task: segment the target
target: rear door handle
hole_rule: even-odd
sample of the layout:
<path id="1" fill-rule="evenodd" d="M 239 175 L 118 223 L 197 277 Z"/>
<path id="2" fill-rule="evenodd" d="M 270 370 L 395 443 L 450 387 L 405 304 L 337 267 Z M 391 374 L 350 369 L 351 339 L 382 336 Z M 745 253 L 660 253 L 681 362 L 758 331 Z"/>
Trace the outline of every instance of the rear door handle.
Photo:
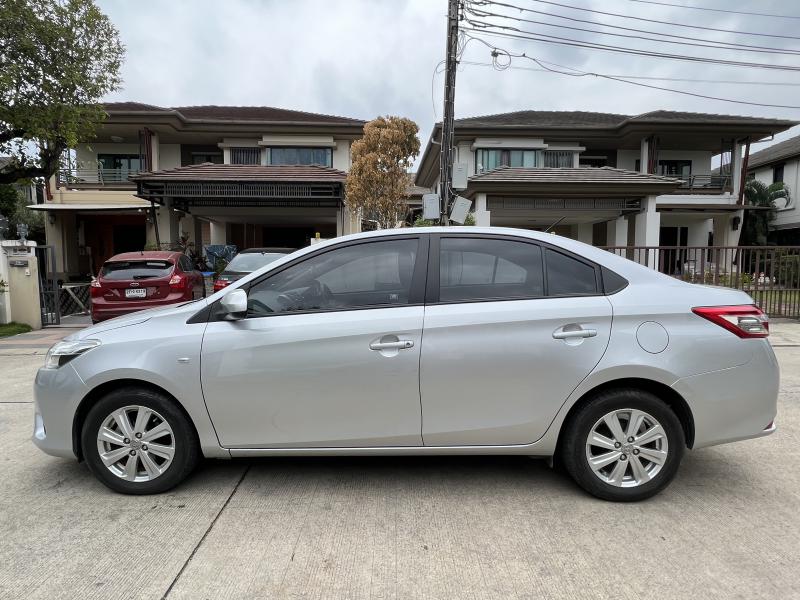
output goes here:
<path id="1" fill-rule="evenodd" d="M 377 351 L 392 349 L 407 349 L 412 348 L 414 344 L 413 340 L 397 340 L 399 341 L 379 342 L 374 342 L 369 345 L 370 349 Z"/>
<path id="2" fill-rule="evenodd" d="M 560 330 L 556 331 L 552 334 L 552 338 L 562 340 L 568 339 L 585 338 L 594 337 L 598 334 L 596 329 L 576 329 L 574 330 Z"/>

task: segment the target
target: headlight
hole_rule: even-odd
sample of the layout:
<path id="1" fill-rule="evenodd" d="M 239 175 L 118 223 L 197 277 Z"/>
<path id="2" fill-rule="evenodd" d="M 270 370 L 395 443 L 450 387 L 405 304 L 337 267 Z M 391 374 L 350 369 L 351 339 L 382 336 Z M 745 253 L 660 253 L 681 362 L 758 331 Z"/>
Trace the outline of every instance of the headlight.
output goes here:
<path id="1" fill-rule="evenodd" d="M 72 341 L 61 341 L 56 343 L 48 350 L 45 360 L 44 368 L 51 369 L 56 369 L 81 354 L 101 344 L 100 340 L 92 339 Z"/>

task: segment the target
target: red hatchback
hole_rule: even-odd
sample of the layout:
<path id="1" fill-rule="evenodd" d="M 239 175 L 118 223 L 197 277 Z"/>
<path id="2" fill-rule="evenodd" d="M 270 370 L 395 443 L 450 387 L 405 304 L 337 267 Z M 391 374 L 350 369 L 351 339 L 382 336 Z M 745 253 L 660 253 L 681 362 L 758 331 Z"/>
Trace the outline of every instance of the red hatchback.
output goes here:
<path id="1" fill-rule="evenodd" d="M 202 274 L 194 268 L 190 259 L 180 252 L 162 251 L 144 251 L 119 254 L 104 263 L 97 278 L 91 283 L 91 316 L 94 323 L 141 310 L 169 305 L 192 300 L 205 296 L 205 288 Z"/>

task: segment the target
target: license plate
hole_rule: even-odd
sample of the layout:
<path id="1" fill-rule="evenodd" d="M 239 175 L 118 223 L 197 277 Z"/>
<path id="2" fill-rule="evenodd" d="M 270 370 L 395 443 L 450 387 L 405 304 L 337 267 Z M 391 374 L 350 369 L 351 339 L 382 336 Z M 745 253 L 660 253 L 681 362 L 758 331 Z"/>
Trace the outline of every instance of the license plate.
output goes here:
<path id="1" fill-rule="evenodd" d="M 125 289 L 125 298 L 146 298 L 146 288 L 138 288 L 134 289 Z"/>

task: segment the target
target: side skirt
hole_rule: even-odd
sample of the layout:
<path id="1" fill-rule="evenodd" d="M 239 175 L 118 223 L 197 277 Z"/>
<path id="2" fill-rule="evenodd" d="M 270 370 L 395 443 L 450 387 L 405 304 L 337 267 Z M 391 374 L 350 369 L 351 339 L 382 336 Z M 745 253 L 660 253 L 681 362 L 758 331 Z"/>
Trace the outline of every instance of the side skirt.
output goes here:
<path id="1" fill-rule="evenodd" d="M 407 447 L 349 447 L 289 448 L 228 448 L 231 457 L 290 456 L 390 456 L 413 455 L 522 455 L 548 457 L 553 455 L 553 450 L 536 444 L 493 446 L 462 446 L 428 447 L 419 446 Z"/>

